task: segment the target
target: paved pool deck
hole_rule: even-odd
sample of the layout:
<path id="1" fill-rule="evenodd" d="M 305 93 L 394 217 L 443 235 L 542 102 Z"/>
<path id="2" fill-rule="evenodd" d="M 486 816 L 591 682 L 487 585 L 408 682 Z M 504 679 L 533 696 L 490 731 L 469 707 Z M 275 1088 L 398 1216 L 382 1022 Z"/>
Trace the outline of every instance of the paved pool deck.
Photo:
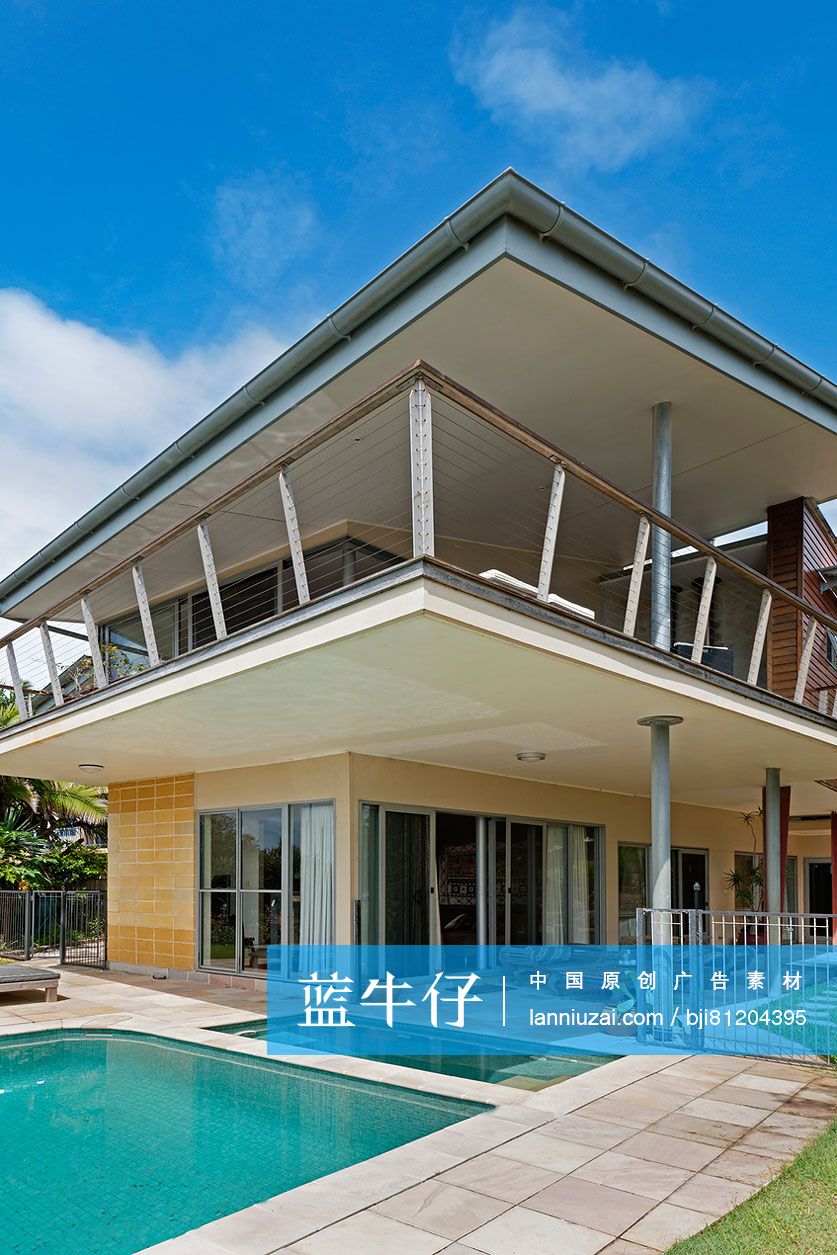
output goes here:
<path id="1" fill-rule="evenodd" d="M 825 1129 L 837 1113 L 837 1073 L 821 1067 L 727 1056 L 628 1056 L 534 1092 L 356 1059 L 318 1058 L 315 1066 L 355 1076 L 493 1104 L 492 1110 L 149 1248 L 146 1255 L 332 1255 L 594 1255 L 651 1255 L 700 1230 L 758 1190 Z M 212 1031 L 212 1026 L 264 1015 L 262 993 L 177 981 L 75 969 L 62 971 L 58 1003 L 44 1004 L 39 994 L 0 995 L 0 1036 L 60 1027 L 120 1029 L 153 1033 L 253 1056 L 265 1056 L 265 1043 Z"/>

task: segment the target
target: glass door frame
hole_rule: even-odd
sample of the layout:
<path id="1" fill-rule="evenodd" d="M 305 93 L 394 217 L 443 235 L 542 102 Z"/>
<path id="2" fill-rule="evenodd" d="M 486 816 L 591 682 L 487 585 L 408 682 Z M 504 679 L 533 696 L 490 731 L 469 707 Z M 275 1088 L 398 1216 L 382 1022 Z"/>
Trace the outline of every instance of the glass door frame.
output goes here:
<path id="1" fill-rule="evenodd" d="M 283 961 L 287 964 L 295 904 L 293 900 L 292 845 L 291 813 L 294 806 L 319 805 L 331 805 L 335 823 L 335 843 L 336 839 L 336 800 L 332 798 L 316 798 L 283 802 L 207 808 L 196 812 L 196 860 L 195 869 L 197 906 L 196 917 L 196 969 L 257 977 L 266 977 L 267 973 L 243 967 L 243 914 L 241 909 L 245 895 L 278 892 L 281 896 L 280 944 L 283 948 Z M 263 811 L 282 812 L 282 864 L 279 890 L 242 889 L 242 814 Z M 204 817 L 218 814 L 235 815 L 235 887 L 231 890 L 214 890 L 206 888 L 201 884 L 202 834 L 202 821 Z M 203 899 L 211 893 L 232 892 L 236 909 L 235 942 L 235 964 L 233 968 L 217 967 L 203 959 Z"/>
<path id="2" fill-rule="evenodd" d="M 693 903 L 693 885 L 688 886 L 688 893 L 692 899 L 689 903 L 681 900 L 685 897 L 682 872 L 682 855 L 700 855 L 703 859 L 705 872 L 704 881 L 704 905 L 698 909 L 709 912 L 710 869 L 709 860 L 709 850 L 705 848 L 675 846 L 671 845 L 672 891 L 676 885 L 680 892 L 681 904 L 674 906 L 674 892 L 672 892 L 672 903 L 673 909 L 686 911 L 695 909 Z M 677 868 L 676 882 L 673 875 L 675 864 Z"/>
<path id="3" fill-rule="evenodd" d="M 386 913 L 386 839 L 387 817 L 390 813 L 427 816 L 428 820 L 428 897 L 427 908 L 429 925 L 428 934 L 430 946 L 439 944 L 438 914 L 438 883 L 436 863 L 436 810 L 425 807 L 379 803 L 373 803 L 378 809 L 378 944 L 385 945 Z"/>
<path id="4" fill-rule="evenodd" d="M 282 868 L 280 882 L 281 908 L 280 945 L 287 946 L 290 936 L 290 918 L 285 906 L 291 900 L 290 809 L 290 803 L 275 803 L 237 806 L 221 806 L 197 812 L 196 873 L 198 905 L 197 918 L 197 969 L 202 970 L 230 972 L 235 975 L 259 975 L 243 967 L 243 915 L 241 909 L 244 896 L 249 893 L 258 894 L 270 890 L 245 890 L 241 888 L 243 866 L 242 849 L 242 813 L 260 811 L 282 812 Z M 206 889 L 201 883 L 202 835 L 202 821 L 204 817 L 218 814 L 235 815 L 235 886 L 231 891 L 235 899 L 236 911 L 235 938 L 235 965 L 232 969 L 215 967 L 203 959 L 203 900 L 205 895 L 220 891 Z"/>
<path id="5" fill-rule="evenodd" d="M 438 813 L 463 815 L 476 820 L 485 819 L 487 826 L 486 843 L 487 847 L 486 870 L 488 883 L 485 887 L 488 922 L 488 945 L 504 946 L 510 945 L 511 915 L 509 907 L 511 860 L 511 824 L 518 824 L 541 829 L 541 878 L 545 884 L 547 857 L 547 830 L 551 827 L 594 829 L 597 834 L 594 925 L 599 944 L 605 935 L 606 923 L 605 889 L 606 879 L 606 828 L 604 824 L 582 821 L 544 819 L 517 815 L 492 813 L 444 806 L 436 807 L 386 803 L 361 797 L 358 801 L 358 834 L 362 831 L 363 807 L 374 807 L 377 811 L 378 846 L 377 871 L 378 944 L 384 945 L 385 915 L 385 849 L 386 817 L 388 813 L 424 815 L 429 819 L 428 857 L 430 862 L 428 881 L 429 889 L 430 945 L 440 944 L 439 927 L 438 869 L 436 859 L 436 817 Z M 497 938 L 497 910 L 496 851 L 497 825 L 505 824 L 505 893 L 503 938 Z M 543 934 L 546 916 L 546 894 L 542 896 L 540 927 Z M 361 847 L 358 843 L 357 857 L 360 876 Z M 569 866 L 564 891 L 569 893 Z"/>
<path id="6" fill-rule="evenodd" d="M 809 916 L 815 914 L 811 909 L 811 871 L 814 866 L 830 866 L 832 878 L 835 874 L 835 867 L 831 859 L 827 857 L 804 857 L 804 882 L 803 893 L 804 913 Z M 806 931 L 812 944 L 816 944 L 820 939 L 818 935 L 818 925 L 811 921 L 807 923 Z"/>

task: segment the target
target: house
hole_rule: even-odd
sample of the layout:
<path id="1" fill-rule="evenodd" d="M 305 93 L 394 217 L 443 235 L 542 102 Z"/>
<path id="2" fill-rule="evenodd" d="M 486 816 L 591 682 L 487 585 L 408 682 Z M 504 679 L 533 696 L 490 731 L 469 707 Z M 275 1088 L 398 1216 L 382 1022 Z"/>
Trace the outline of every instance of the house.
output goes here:
<path id="1" fill-rule="evenodd" d="M 47 686 L 53 699 L 0 734 L 0 771 L 100 781 L 110 786 L 109 955 L 114 967 L 210 972 L 229 980 L 263 974 L 270 942 L 612 942 L 635 937 L 636 907 L 734 909 L 727 873 L 766 855 L 766 908 L 835 914 L 831 866 L 837 835 L 837 542 L 817 504 L 837 493 L 837 386 L 509 170 L 487 187 L 95 508 L 0 583 L 0 614 L 20 623 L 0 644 L 5 683 Z M 55 659 L 54 633 L 84 633 L 89 665 L 68 693 Z"/>

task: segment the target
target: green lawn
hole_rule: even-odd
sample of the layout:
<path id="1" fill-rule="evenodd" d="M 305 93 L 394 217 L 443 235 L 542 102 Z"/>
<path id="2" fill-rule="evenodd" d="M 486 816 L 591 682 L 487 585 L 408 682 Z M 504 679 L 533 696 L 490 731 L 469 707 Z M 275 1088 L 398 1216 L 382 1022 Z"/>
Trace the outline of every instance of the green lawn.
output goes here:
<path id="1" fill-rule="evenodd" d="M 809 1147 L 758 1194 L 700 1233 L 671 1247 L 668 1255 L 764 1255 L 768 1252 L 797 1252 L 803 1255 L 833 1255 L 837 1243 L 837 1121 L 826 1133 Z"/>

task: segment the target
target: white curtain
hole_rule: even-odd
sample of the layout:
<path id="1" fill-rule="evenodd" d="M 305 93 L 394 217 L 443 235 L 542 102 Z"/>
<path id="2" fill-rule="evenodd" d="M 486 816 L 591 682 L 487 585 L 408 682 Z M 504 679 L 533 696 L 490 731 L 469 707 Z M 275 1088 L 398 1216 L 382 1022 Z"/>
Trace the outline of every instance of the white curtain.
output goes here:
<path id="1" fill-rule="evenodd" d="M 567 829 L 565 825 L 548 825 L 546 833 L 546 850 L 544 896 L 544 944 L 553 945 L 561 945 L 566 943 L 566 847 Z"/>
<path id="2" fill-rule="evenodd" d="M 299 937 L 301 945 L 330 945 L 333 941 L 334 930 L 335 862 L 335 816 L 333 803 L 312 803 L 299 806 L 300 826 L 300 929 Z"/>
<path id="3" fill-rule="evenodd" d="M 585 943 L 590 941 L 590 894 L 592 889 L 591 878 L 592 869 L 588 859 L 585 827 L 572 825 L 569 830 L 570 835 L 571 925 L 570 943 Z"/>

